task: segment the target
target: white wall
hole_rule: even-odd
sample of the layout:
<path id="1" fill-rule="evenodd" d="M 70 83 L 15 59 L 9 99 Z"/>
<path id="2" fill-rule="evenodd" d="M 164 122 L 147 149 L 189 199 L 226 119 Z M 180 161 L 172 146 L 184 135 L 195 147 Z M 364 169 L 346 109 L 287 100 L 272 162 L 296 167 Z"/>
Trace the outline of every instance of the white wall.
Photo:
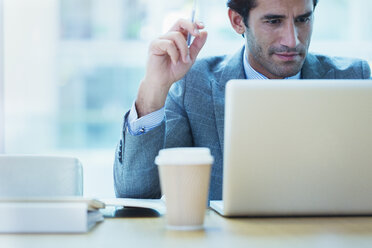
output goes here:
<path id="1" fill-rule="evenodd" d="M 5 113 L 6 125 L 5 140 L 18 140 L 16 144 L 6 142 L 6 151 L 11 151 L 23 148 L 31 152 L 37 151 L 42 152 L 37 148 L 44 147 L 53 146 L 55 128 L 54 121 L 56 113 L 58 94 L 57 96 L 56 57 L 58 34 L 58 16 L 59 0 L 34 0 L 30 1 L 20 0 L 3 0 L 4 4 L 4 47 L 5 55 L 4 59 L 5 85 Z M 7 126 L 9 122 L 12 126 Z"/>
<path id="2" fill-rule="evenodd" d="M 4 60 L 3 39 L 3 0 L 0 0 L 0 154 L 4 153 L 5 149 L 4 144 L 5 146 L 5 135 L 4 106 L 4 72 L 3 67 L 4 69 L 4 65 L 3 58 Z"/>

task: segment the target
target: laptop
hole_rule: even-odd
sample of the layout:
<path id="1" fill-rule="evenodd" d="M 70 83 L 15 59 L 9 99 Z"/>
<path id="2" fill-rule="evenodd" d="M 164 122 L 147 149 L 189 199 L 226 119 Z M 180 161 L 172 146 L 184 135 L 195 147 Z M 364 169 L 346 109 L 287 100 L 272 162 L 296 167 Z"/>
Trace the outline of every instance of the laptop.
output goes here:
<path id="1" fill-rule="evenodd" d="M 232 80 L 226 85 L 223 192 L 222 201 L 211 201 L 210 206 L 223 216 L 276 216 L 367 215 L 372 214 L 372 81 L 365 80 Z"/>

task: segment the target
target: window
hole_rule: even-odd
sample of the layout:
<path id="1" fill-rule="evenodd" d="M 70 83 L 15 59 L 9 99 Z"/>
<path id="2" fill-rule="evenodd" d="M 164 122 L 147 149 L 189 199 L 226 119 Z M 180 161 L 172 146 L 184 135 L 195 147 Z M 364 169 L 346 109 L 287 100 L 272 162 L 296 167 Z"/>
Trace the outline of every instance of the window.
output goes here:
<path id="1" fill-rule="evenodd" d="M 0 43 L 4 42 L 5 54 L 0 53 L 0 71 L 4 68 L 4 86 L 0 78 L 0 111 L 2 108 L 1 103 L 5 97 L 5 153 L 28 153 L 69 155 L 78 157 L 84 165 L 85 187 L 85 196 L 113 196 L 112 169 L 115 148 L 120 136 L 123 115 L 130 107 L 135 98 L 140 81 L 144 74 L 148 46 L 150 41 L 162 33 L 180 16 L 188 17 L 193 2 L 188 0 L 37 0 L 0 0 L 0 5 L 4 1 L 4 36 L 0 36 Z M 324 54 L 363 58 L 372 62 L 372 20 L 368 18 L 372 8 L 372 2 L 364 0 L 328 0 L 320 1 L 315 12 L 315 24 L 312 44 L 310 50 Z M 209 33 L 209 38 L 199 57 L 236 52 L 244 43 L 243 38 L 235 33 L 230 26 L 227 15 L 226 1 L 204 0 L 198 2 L 198 17 L 205 22 Z M 0 153 L 1 149 L 3 127 L 0 114 Z M 1 58 L 4 58 L 4 66 L 1 65 Z"/>
<path id="2" fill-rule="evenodd" d="M 4 153 L 5 149 L 5 134 L 4 121 L 5 123 L 4 116 L 4 76 L 3 67 L 4 69 L 3 62 L 4 57 L 3 46 L 3 0 L 0 0 L 0 154 Z"/>
<path id="3" fill-rule="evenodd" d="M 371 64 L 372 60 L 372 28 L 371 30 L 372 22 L 369 16 L 372 9 L 372 2 L 365 0 L 328 0 L 326 1 L 319 1 L 317 8 L 315 11 L 315 20 L 314 31 L 312 40 L 311 50 L 316 52 L 333 56 L 339 56 L 363 58 Z"/>

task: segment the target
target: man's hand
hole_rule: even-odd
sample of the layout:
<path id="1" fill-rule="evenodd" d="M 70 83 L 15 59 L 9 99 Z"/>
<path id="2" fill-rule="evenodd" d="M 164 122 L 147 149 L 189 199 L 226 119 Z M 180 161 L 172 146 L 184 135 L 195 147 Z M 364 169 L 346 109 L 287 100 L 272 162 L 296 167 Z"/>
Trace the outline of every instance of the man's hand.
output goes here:
<path id="1" fill-rule="evenodd" d="M 167 33 L 152 42 L 149 48 L 149 53 L 145 78 L 141 83 L 136 101 L 136 107 L 139 118 L 163 107 L 169 90 L 172 84 L 184 77 L 195 61 L 207 38 L 207 31 L 198 31 L 204 28 L 203 23 L 193 23 L 184 19 L 180 19 L 176 23 Z M 189 48 L 187 45 L 187 35 L 189 31 L 195 38 Z"/>

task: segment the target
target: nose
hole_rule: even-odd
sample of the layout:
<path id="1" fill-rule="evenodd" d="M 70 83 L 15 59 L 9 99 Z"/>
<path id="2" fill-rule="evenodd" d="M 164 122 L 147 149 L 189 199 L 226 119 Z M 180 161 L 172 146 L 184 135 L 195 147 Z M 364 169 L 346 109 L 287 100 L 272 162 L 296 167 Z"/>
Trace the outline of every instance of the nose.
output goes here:
<path id="1" fill-rule="evenodd" d="M 287 26 L 286 24 L 282 33 L 281 45 L 291 48 L 294 48 L 299 44 L 298 33 L 296 25 L 292 22 L 288 22 Z"/>

